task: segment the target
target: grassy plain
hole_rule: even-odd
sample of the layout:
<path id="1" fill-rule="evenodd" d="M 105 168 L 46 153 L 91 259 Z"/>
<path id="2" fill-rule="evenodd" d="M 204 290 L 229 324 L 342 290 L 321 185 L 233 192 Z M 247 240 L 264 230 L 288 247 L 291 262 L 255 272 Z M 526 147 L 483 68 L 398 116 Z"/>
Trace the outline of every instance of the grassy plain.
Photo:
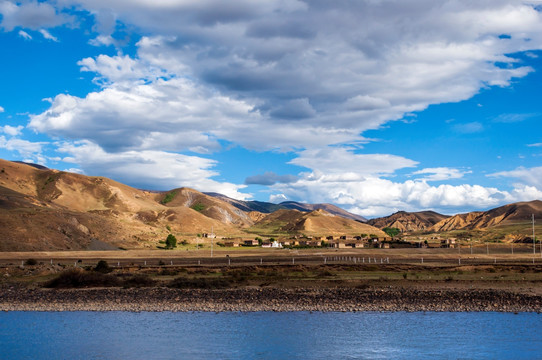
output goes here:
<path id="1" fill-rule="evenodd" d="M 0 283 L 16 283 L 26 286 L 42 286 L 64 272 L 78 268 L 80 272 L 91 272 L 99 260 L 106 260 L 111 268 L 111 274 L 122 282 L 107 282 L 119 286 L 162 286 L 188 288 L 261 288 L 265 287 L 288 288 L 396 288 L 425 290 L 430 289 L 495 289 L 527 294 L 542 295 L 542 257 L 538 251 L 534 256 L 529 246 L 517 247 L 513 254 L 504 246 L 472 248 L 456 249 L 304 249 L 297 250 L 250 248 L 223 248 L 213 249 L 212 258 L 210 249 L 196 250 L 188 247 L 174 250 L 80 251 L 50 252 L 26 252 L 0 253 Z M 28 265 L 28 259 L 36 259 L 36 265 Z M 98 282 L 81 286 L 101 286 Z"/>

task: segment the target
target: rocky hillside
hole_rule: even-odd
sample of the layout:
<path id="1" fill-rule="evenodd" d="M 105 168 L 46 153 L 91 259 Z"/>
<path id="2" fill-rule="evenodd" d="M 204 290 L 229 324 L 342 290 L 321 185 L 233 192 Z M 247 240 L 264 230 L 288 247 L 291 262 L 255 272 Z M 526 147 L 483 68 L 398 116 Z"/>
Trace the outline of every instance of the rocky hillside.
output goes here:
<path id="1" fill-rule="evenodd" d="M 521 223 L 530 222 L 533 213 L 536 219 L 542 218 L 542 201 L 538 200 L 533 201 L 513 203 L 483 212 L 473 212 L 455 215 L 439 222 L 432 226 L 429 230 L 434 232 L 438 232 L 467 229 L 468 230 L 478 230 L 497 226 L 510 225 L 516 223 Z"/>
<path id="2" fill-rule="evenodd" d="M 199 212 L 204 215 L 226 224 L 231 224 L 242 227 L 248 227 L 254 224 L 253 219 L 245 211 L 241 210 L 227 202 L 189 188 L 180 188 L 163 193 L 157 194 L 155 198 L 158 202 L 170 208 L 181 207 L 187 207 Z"/>
<path id="3" fill-rule="evenodd" d="M 443 215 L 432 211 L 412 212 L 399 211 L 389 216 L 368 220 L 368 224 L 376 227 L 382 229 L 386 227 L 398 228 L 401 232 L 424 231 L 430 228 L 437 223 L 448 218 L 450 216 Z"/>
<path id="4" fill-rule="evenodd" d="M 191 189 L 179 189 L 179 203 L 159 202 L 168 195 L 135 189 L 106 178 L 93 177 L 41 168 L 24 164 L 0 160 L 0 251 L 59 250 L 104 248 L 108 244 L 117 247 L 143 247 L 156 248 L 158 241 L 163 240 L 170 231 L 176 234 L 193 234 L 213 231 L 232 236 L 242 234 L 241 228 L 252 224 L 251 218 L 225 202 L 222 207 L 217 201 Z"/>
<path id="5" fill-rule="evenodd" d="M 271 213 L 283 209 L 297 210 L 305 212 L 309 212 L 321 209 L 329 213 L 346 218 L 362 222 L 366 222 L 368 220 L 359 215 L 351 213 L 334 205 L 325 203 L 319 204 L 308 204 L 291 201 L 287 201 L 277 204 L 267 202 L 255 201 L 244 201 L 233 199 L 221 194 L 215 193 L 206 193 L 204 194 L 218 198 L 223 201 L 227 202 L 241 210 L 248 212 L 256 211 L 262 213 Z"/>
<path id="6" fill-rule="evenodd" d="M 414 213 L 398 212 L 388 217 L 371 220 L 369 224 L 360 222 L 360 218 L 329 204 L 305 204 L 288 202 L 277 205 L 263 202 L 245 202 L 234 200 L 218 194 L 205 194 L 189 188 L 179 188 L 164 192 L 154 192 L 139 190 L 103 177 L 92 177 L 49 169 L 28 164 L 0 160 L 0 251 L 64 250 L 71 249 L 148 248 L 154 249 L 171 233 L 191 240 L 198 234 L 212 231 L 222 236 L 252 237 L 256 234 L 358 235 L 363 234 L 385 235 L 376 228 L 396 227 L 404 231 L 427 231 L 440 232 L 452 230 L 498 228 L 504 225 L 529 222 L 533 213 L 537 219 L 542 219 L 542 200 L 511 204 L 483 212 L 473 212 L 449 217 L 430 211 Z M 281 208 L 271 212 L 273 206 Z"/>
<path id="7" fill-rule="evenodd" d="M 308 213 L 304 213 L 300 212 L 298 217 L 281 228 L 282 230 L 291 233 L 323 236 L 328 235 L 349 235 L 374 234 L 382 237 L 387 235 L 382 230 L 364 223 L 332 214 L 322 209 L 318 209 Z"/>

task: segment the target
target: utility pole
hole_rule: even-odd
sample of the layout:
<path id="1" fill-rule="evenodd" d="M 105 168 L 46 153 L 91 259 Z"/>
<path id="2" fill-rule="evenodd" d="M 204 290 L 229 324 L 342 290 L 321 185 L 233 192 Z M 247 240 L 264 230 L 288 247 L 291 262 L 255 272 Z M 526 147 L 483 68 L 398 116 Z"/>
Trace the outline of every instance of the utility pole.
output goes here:
<path id="1" fill-rule="evenodd" d="M 534 220 L 534 214 L 532 214 L 532 228 L 533 244 L 533 254 L 536 254 L 536 246 L 535 237 Z"/>

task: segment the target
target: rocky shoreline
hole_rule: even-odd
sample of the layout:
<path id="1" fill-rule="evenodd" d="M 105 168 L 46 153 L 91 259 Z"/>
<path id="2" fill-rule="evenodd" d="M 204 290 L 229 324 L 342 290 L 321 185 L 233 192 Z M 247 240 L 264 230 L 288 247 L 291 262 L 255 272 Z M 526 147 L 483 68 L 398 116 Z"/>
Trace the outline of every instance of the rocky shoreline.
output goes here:
<path id="1" fill-rule="evenodd" d="M 423 290 L 404 288 L 374 288 L 370 289 L 350 288 L 242 288 L 203 290 L 199 289 L 174 289 L 163 287 L 141 288 L 127 288 L 50 289 L 7 286 L 0 288 L 0 311 L 160 311 L 183 312 L 201 311 L 206 312 L 304 311 L 339 312 L 378 311 L 392 312 L 397 311 L 469 312 L 474 311 L 525 312 L 542 312 L 542 296 L 521 294 L 502 290 L 486 289 L 435 289 Z"/>

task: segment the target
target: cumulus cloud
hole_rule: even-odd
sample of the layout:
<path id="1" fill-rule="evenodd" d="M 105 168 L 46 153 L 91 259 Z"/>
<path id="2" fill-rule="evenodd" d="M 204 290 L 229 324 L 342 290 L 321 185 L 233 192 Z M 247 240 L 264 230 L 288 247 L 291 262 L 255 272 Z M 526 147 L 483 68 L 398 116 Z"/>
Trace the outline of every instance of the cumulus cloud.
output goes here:
<path id="1" fill-rule="evenodd" d="M 54 6 L 48 3 L 35 1 L 16 2 L 12 1 L 2 0 L 0 3 L 0 13 L 2 17 L 1 27 L 7 31 L 10 31 L 17 27 L 21 27 L 36 30 L 43 28 L 47 28 L 54 27 L 73 22 L 74 20 L 72 16 L 58 12 Z"/>
<path id="2" fill-rule="evenodd" d="M 46 158 L 42 155 L 43 147 L 48 143 L 42 142 L 33 142 L 13 137 L 8 139 L 4 136 L 0 136 L 0 149 L 5 149 L 5 150 L 14 152 L 23 157 L 27 159 L 31 162 L 35 162 L 41 164 L 45 164 Z"/>
<path id="3" fill-rule="evenodd" d="M 83 0 L 62 0 L 58 4 L 67 8 L 74 5 L 96 16 L 97 44 L 108 44 L 118 22 L 134 27 L 145 34 L 137 44 L 137 55 L 100 56 L 80 60 L 81 70 L 96 73 L 95 82 L 102 87 L 84 97 L 59 93 L 45 112 L 31 116 L 29 127 L 52 136 L 85 141 L 63 148 L 83 170 L 107 175 L 123 180 L 128 174 L 169 187 L 182 183 L 239 198 L 248 196 L 239 192 L 243 185 L 221 184 L 214 181 L 213 160 L 173 153 L 187 151 L 210 153 L 219 150 L 222 142 L 230 142 L 250 149 L 292 151 L 298 155 L 290 163 L 309 169 L 293 181 L 276 181 L 280 176 L 266 176 L 272 190 L 289 198 L 341 204 L 368 216 L 385 209 L 458 208 L 462 206 L 485 207 L 537 193 L 537 187 L 516 187 L 510 192 L 477 185 L 431 186 L 427 182 L 461 177 L 466 172 L 442 167 L 419 170 L 415 175 L 425 175 L 422 179 L 397 182 L 388 179 L 398 170 L 419 165 L 416 161 L 392 154 L 360 154 L 350 147 L 364 140 L 363 133 L 433 104 L 462 101 L 491 86 L 505 86 L 533 71 L 512 54 L 542 49 L 542 15 L 535 7 L 519 1 L 499 0 L 481 2 L 417 0 L 307 2 L 275 0 L 230 0 L 226 5 L 218 0 L 176 2 Z M 18 26 L 41 29 L 66 19 L 48 4 L 32 2 L 17 5 L 3 1 L 0 10 L 3 16 L 2 26 L 8 30 Z M 25 5 L 43 8 L 44 19 L 29 21 L 21 15 Z M 459 133 L 475 133 L 485 130 L 481 121 L 453 125 Z"/>
<path id="4" fill-rule="evenodd" d="M 297 176 L 291 175 L 279 175 L 273 172 L 264 172 L 266 173 L 247 177 L 245 180 L 245 184 L 250 185 L 250 184 L 265 185 L 272 185 L 278 183 L 289 183 L 293 182 L 297 180 Z"/>
<path id="5" fill-rule="evenodd" d="M 519 179 L 526 184 L 542 189 L 542 167 L 524 168 L 526 167 L 519 167 L 514 170 L 508 171 L 503 171 L 494 173 L 487 175 L 490 177 L 503 177 Z"/>
<path id="6" fill-rule="evenodd" d="M 431 209 L 447 214 L 466 211 L 473 208 L 483 209 L 501 205 L 507 202 L 531 200 L 542 196 L 541 183 L 514 184 L 513 189 L 508 191 L 486 186 L 466 184 L 455 185 L 443 184 L 434 187 L 427 182 L 461 178 L 470 171 L 444 167 L 422 169 L 411 173 L 415 175 L 425 175 L 418 179 L 401 182 L 386 178 L 400 169 L 416 166 L 417 162 L 397 156 L 377 154 L 356 154 L 353 150 L 344 148 L 331 148 L 324 151 L 306 151 L 290 162 L 307 167 L 310 171 L 300 173 L 297 181 L 285 183 L 276 183 L 269 186 L 272 190 L 291 199 L 317 203 L 327 202 L 337 204 L 352 212 L 368 217 L 383 216 L 399 210 L 412 211 Z M 542 178 L 542 174 L 538 175 L 539 169 L 533 169 L 531 179 Z M 514 175 L 525 175 L 523 171 Z"/>
<path id="7" fill-rule="evenodd" d="M 350 211 L 366 217 L 384 216 L 400 210 L 409 211 L 417 211 L 425 209 L 432 209 L 445 214 L 452 214 L 474 208 L 483 209 L 494 207 L 510 202 L 531 200 L 542 197 L 542 191 L 533 186 L 518 185 L 511 191 L 504 191 L 493 187 L 465 184 L 455 186 L 444 184 L 437 186 L 431 186 L 426 181 L 410 180 L 403 182 L 395 182 L 384 178 L 371 177 L 347 182 L 335 179 L 331 176 L 317 176 L 311 173 L 294 183 L 286 184 L 276 184 L 271 187 L 291 199 L 303 199 L 312 203 L 329 202 L 337 204 Z"/>
<path id="8" fill-rule="evenodd" d="M 15 127 L 14 126 L 6 125 L 4 126 L 0 126 L 0 131 L 8 135 L 12 136 L 16 136 L 21 134 L 22 130 L 24 127 L 20 125 Z"/>
<path id="9" fill-rule="evenodd" d="M 31 116 L 29 127 L 41 132 L 73 139 L 88 139 L 109 151 L 140 150 L 191 151 L 206 152 L 218 149 L 217 135 L 221 132 L 230 132 L 243 127 L 243 121 L 249 123 L 258 117 L 246 103 L 225 97 L 197 85 L 185 78 L 174 78 L 170 79 L 156 78 L 149 84 L 139 80 L 140 76 L 151 75 L 142 69 L 137 81 L 132 78 L 137 66 L 126 57 L 100 57 L 108 60 L 86 61 L 81 64 L 88 69 L 100 67 L 102 76 L 106 75 L 104 82 L 116 80 L 115 86 L 108 86 L 102 91 L 90 93 L 84 98 L 61 94 L 56 96 L 48 110 L 40 114 Z"/>
<path id="10" fill-rule="evenodd" d="M 190 187 L 203 191 L 217 192 L 238 199 L 248 199 L 250 195 L 238 192 L 246 185 L 238 185 L 226 182 L 220 182 L 210 179 L 219 174 L 211 168 L 216 165 L 216 161 L 196 156 L 191 156 L 161 151 L 128 151 L 112 153 L 107 152 L 97 145 L 89 141 L 82 141 L 75 143 L 66 143 L 60 144 L 57 150 L 67 155 L 62 160 L 69 163 L 78 164 L 83 172 L 88 175 L 97 175 L 109 177 L 144 189 L 167 190 L 178 187 Z"/>
<path id="11" fill-rule="evenodd" d="M 163 109 L 182 102 L 186 105 L 175 118 L 183 124 L 197 122 L 187 133 L 179 132 L 178 136 L 199 134 L 198 138 L 213 137 L 260 150 L 275 149 L 287 150 L 321 147 L 333 144 L 358 142 L 364 130 L 377 128 L 388 121 L 400 119 L 407 113 L 425 109 L 427 105 L 468 99 L 485 86 L 507 86 L 513 78 L 526 76 L 532 69 L 523 65 L 509 54 L 542 48 L 542 16 L 530 5 L 501 0 L 490 3 L 414 1 L 407 3 L 395 1 L 349 3 L 340 1 L 332 3 L 267 0 L 255 4 L 246 0 L 229 1 L 227 7 L 215 0 L 171 3 L 92 0 L 81 0 L 76 3 L 96 16 L 97 29 L 106 40 L 118 22 L 134 25 L 149 34 L 138 42 L 137 56 L 101 56 L 80 61 L 81 69 L 97 73 L 96 80 L 106 87 L 78 101 L 86 104 L 85 121 L 101 123 L 102 133 L 91 139 L 111 150 L 115 145 L 101 143 L 98 137 L 126 124 L 126 100 L 136 97 L 144 103 Z M 192 99 L 186 87 L 201 101 L 200 95 L 204 93 L 214 118 L 221 118 L 220 124 L 201 116 L 201 107 L 188 105 Z M 484 125 L 474 122 L 457 127 L 457 131 L 470 132 L 481 131 Z M 72 108 L 56 107 L 54 118 L 71 117 Z M 103 98 L 113 92 L 124 101 L 105 105 Z M 38 125 L 53 115 L 49 111 L 33 122 L 45 132 L 50 127 Z M 202 143 L 200 151 L 212 151 L 217 148 L 213 141 Z M 138 133 L 141 115 L 133 120 L 137 139 L 143 144 Z M 218 98 L 236 106 L 213 106 Z M 243 110 L 232 118 L 228 108 L 239 108 Z M 104 111 L 110 128 L 105 129 Z M 181 97 L 173 96 L 180 86 Z M 147 114 L 152 114 L 152 108 L 148 105 Z"/>

